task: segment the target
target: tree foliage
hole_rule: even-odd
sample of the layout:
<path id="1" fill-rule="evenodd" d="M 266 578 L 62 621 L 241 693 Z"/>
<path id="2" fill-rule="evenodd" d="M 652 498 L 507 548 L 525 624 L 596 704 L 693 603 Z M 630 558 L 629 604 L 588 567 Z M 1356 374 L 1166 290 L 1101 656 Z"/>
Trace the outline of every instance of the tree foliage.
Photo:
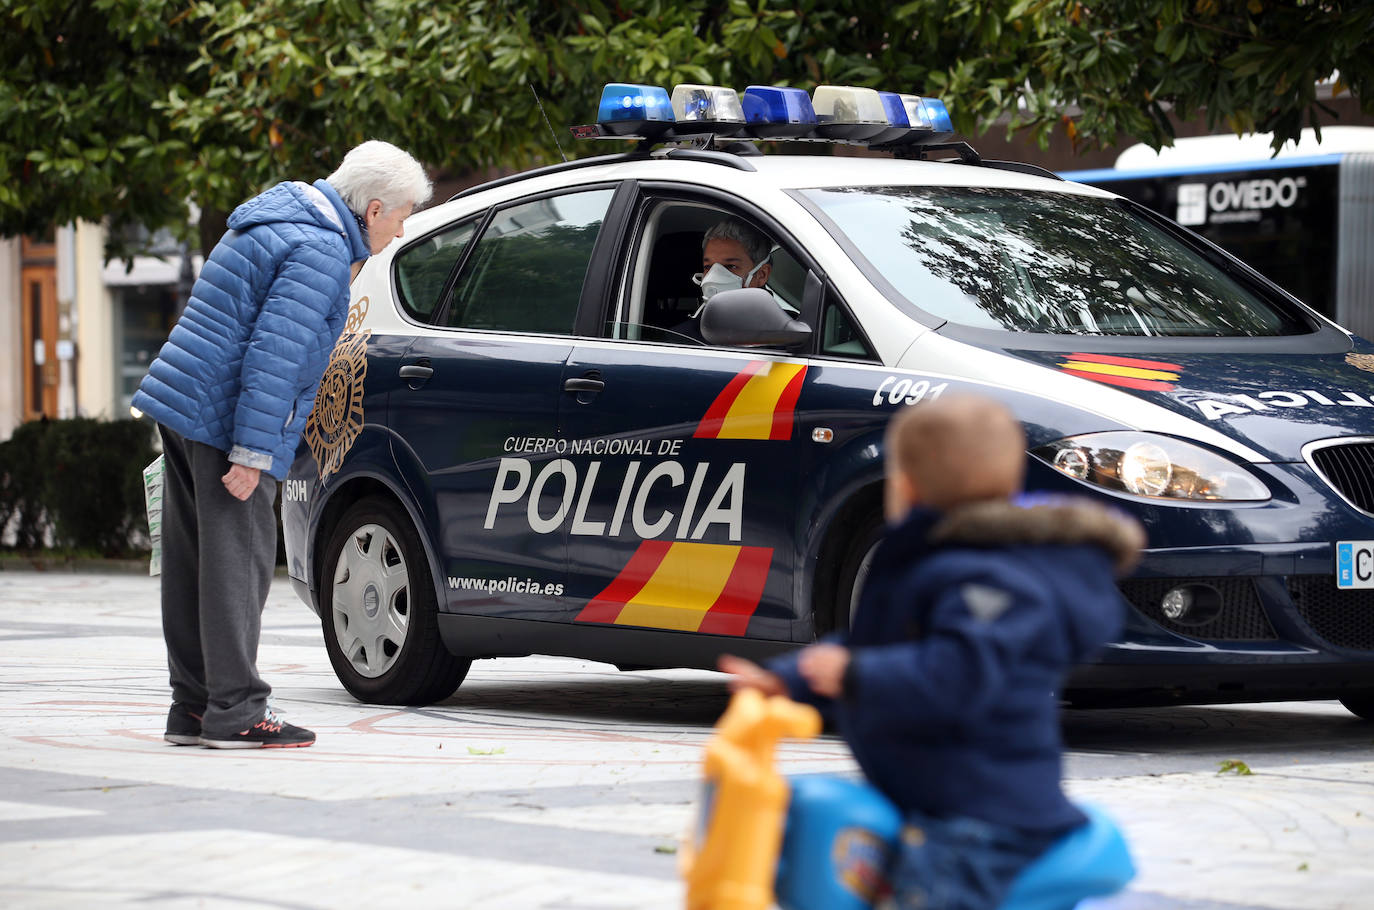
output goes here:
<path id="1" fill-rule="evenodd" d="M 603 82 L 770 84 L 858 83 L 946 97 L 960 130 L 973 135 L 1001 119 L 1043 142 L 1062 129 L 1077 143 L 1111 143 L 1120 133 L 1158 146 L 1171 140 L 1173 118 L 1203 115 L 1214 129 L 1274 131 L 1277 143 L 1324 119 L 1314 84 L 1339 70 L 1338 91 L 1349 91 L 1374 114 L 1374 4 L 1361 0 L 926 0 L 906 3 L 804 0 L 458 0 L 427 4 L 391 0 L 0 0 L 0 46 L 7 64 L 0 76 L 0 233 L 13 234 L 80 217 L 159 226 L 183 221 L 185 201 L 224 211 L 274 180 L 326 175 L 348 148 L 365 138 L 386 138 L 441 168 L 516 167 L 604 150 L 591 144 L 573 148 L 565 127 L 591 118 Z"/>

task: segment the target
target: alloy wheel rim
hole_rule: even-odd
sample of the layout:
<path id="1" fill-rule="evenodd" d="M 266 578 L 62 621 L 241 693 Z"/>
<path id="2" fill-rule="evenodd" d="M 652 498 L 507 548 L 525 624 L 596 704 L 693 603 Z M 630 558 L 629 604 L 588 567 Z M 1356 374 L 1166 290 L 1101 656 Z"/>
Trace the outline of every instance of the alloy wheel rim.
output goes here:
<path id="1" fill-rule="evenodd" d="M 408 634 L 410 615 L 410 583 L 408 569 L 401 548 L 394 535 L 378 524 L 370 523 L 359 527 L 347 538 L 337 561 L 332 590 L 332 625 L 336 642 L 343 657 L 360 676 L 375 679 L 387 673 L 396 663 Z"/>

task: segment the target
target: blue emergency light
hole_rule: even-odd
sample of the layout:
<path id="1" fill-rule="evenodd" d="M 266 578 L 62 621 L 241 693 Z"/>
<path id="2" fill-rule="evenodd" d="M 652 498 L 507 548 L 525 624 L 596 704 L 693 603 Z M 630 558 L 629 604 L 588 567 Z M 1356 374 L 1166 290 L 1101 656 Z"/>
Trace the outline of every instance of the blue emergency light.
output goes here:
<path id="1" fill-rule="evenodd" d="M 747 87 L 741 99 L 748 130 L 752 135 L 761 138 L 781 138 L 802 136 L 814 129 L 817 120 L 809 94 L 800 89 L 752 85 Z"/>
<path id="2" fill-rule="evenodd" d="M 894 92 L 880 91 L 878 95 L 890 126 L 869 139 L 869 143 L 873 145 L 885 144 L 909 136 L 912 132 L 912 125 L 902 96 Z"/>
<path id="3" fill-rule="evenodd" d="M 673 124 L 674 116 L 668 93 L 662 87 L 647 85 L 612 83 L 604 87 L 598 113 L 597 122 L 609 133 L 619 136 L 638 134 L 660 133 Z"/>
<path id="4" fill-rule="evenodd" d="M 925 108 L 928 119 L 934 132 L 950 134 L 954 132 L 952 120 L 945 104 L 937 99 L 922 96 L 921 100 Z"/>

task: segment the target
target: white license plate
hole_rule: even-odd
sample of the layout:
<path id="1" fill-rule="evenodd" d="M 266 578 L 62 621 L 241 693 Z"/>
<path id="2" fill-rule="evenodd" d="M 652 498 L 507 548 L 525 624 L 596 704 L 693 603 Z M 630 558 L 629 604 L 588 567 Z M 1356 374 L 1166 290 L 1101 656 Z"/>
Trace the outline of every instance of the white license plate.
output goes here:
<path id="1" fill-rule="evenodd" d="M 1374 588 L 1374 541 L 1350 541 L 1336 543 L 1336 571 L 1337 585 L 1339 589 L 1351 589 Z"/>

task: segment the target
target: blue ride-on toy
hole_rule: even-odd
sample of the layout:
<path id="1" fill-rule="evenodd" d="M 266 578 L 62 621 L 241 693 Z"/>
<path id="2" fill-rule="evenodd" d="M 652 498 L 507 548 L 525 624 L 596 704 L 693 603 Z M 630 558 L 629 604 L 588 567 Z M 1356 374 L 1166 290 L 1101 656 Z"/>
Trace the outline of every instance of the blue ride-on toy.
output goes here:
<path id="1" fill-rule="evenodd" d="M 897 808 L 870 784 L 832 776 L 790 777 L 791 796 L 775 886 L 778 903 L 784 910 L 869 910 L 887 890 L 887 866 L 900 836 L 903 821 Z M 1125 840 L 1116 825 L 1097 808 L 1081 805 L 1088 822 L 1066 834 L 1017 876 L 999 910 L 1072 910 L 1087 900 L 1119 892 L 1136 874 Z"/>

